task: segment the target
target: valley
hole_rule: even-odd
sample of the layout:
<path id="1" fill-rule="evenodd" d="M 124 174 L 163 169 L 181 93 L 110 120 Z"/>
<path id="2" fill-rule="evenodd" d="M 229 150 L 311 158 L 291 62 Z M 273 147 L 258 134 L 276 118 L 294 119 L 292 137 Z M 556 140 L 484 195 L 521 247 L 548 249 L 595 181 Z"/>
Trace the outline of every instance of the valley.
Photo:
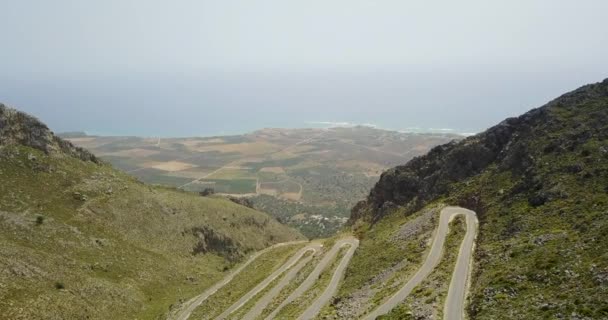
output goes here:
<path id="1" fill-rule="evenodd" d="M 266 249 L 254 255 L 226 278 L 201 295 L 185 303 L 173 318 L 177 320 L 196 319 L 319 319 L 328 317 L 327 307 L 337 292 L 346 270 L 359 245 L 359 240 L 351 236 L 343 236 L 323 241 L 314 241 L 304 246 L 300 243 L 284 243 L 279 247 L 292 246 L 296 249 L 289 259 L 277 260 L 263 281 L 249 291 L 234 292 L 234 288 L 224 289 L 241 272 L 247 272 L 246 268 L 263 254 L 273 254 L 277 246 Z M 453 269 L 446 277 L 451 280 L 444 304 L 445 319 L 463 319 L 465 312 L 465 299 L 471 274 L 470 265 L 472 260 L 473 242 L 477 234 L 477 224 L 475 212 L 457 207 L 446 207 L 441 210 L 438 229 L 434 233 L 432 244 L 422 265 L 417 266 L 417 271 L 399 290 L 368 313 L 360 315 L 365 319 L 382 319 L 393 310 L 403 302 L 434 270 L 443 256 L 445 239 L 449 231 L 448 227 L 453 219 L 459 216 L 466 216 L 466 232 L 456 256 L 457 260 Z M 277 296 L 301 271 L 303 266 L 311 263 L 311 258 L 315 265 L 299 276 L 306 278 L 296 286 L 289 295 Z M 216 303 L 206 301 L 214 294 L 223 295 L 222 304 L 226 306 L 231 305 L 223 310 L 215 308 Z"/>
<path id="2" fill-rule="evenodd" d="M 513 319 L 550 318 L 603 319 L 608 315 L 602 276 L 608 261 L 599 244 L 605 241 L 606 213 L 607 141 L 608 80 L 573 91 L 519 117 L 508 119 L 478 135 L 432 149 L 428 154 L 385 172 L 366 199 L 355 206 L 350 219 L 348 232 L 326 240 L 319 257 L 311 259 L 317 266 L 304 269 L 307 273 L 293 279 L 296 285 L 281 284 L 292 290 L 264 300 L 254 292 L 236 294 L 254 300 L 234 308 L 197 313 L 195 319 L 240 319 L 247 314 L 257 315 L 259 319 Z M 341 247 L 352 235 L 357 239 L 356 246 Z M 248 309 L 259 303 L 267 308 L 262 311 Z M 333 287 L 334 279 L 341 279 L 337 287 Z M 590 185 L 595 192 L 588 193 Z M 582 290 L 586 296 L 576 294 Z"/>
<path id="3" fill-rule="evenodd" d="M 434 146 L 463 137 L 455 134 L 426 134 L 402 133 L 360 126 L 353 127 L 318 129 L 263 129 L 246 135 L 191 138 L 153 138 L 86 136 L 81 133 L 66 134 L 66 139 L 77 145 L 90 150 L 116 167 L 146 183 L 170 186 L 193 192 L 200 192 L 211 189 L 218 195 L 250 199 L 255 208 L 272 215 L 280 221 L 297 229 L 309 238 L 327 237 L 333 235 L 344 225 L 354 204 L 363 198 L 385 169 L 400 164 L 425 153 Z"/>
<path id="4" fill-rule="evenodd" d="M 309 237 L 258 209 L 257 198 L 265 196 L 299 206 L 336 206 L 323 201 L 334 196 L 324 184 L 346 192 L 351 184 L 340 185 L 327 170 L 343 166 L 352 155 L 338 146 L 362 144 L 339 142 L 326 149 L 311 148 L 311 144 L 327 145 L 324 135 L 353 136 L 353 131 L 366 130 L 365 135 L 397 135 L 368 128 L 340 128 L 309 132 L 280 147 L 243 138 L 200 138 L 207 142 L 174 142 L 163 161 L 147 159 L 164 143 L 157 138 L 155 147 L 131 144 L 141 138 L 70 137 L 73 142 L 107 140 L 97 148 L 116 148 L 112 155 L 133 160 L 133 167 L 119 170 L 87 150 L 56 136 L 38 119 L 0 104 L 0 314 L 6 319 L 307 319 L 608 319 L 606 299 L 608 260 L 604 247 L 608 233 L 608 80 L 576 89 L 516 118 L 509 118 L 479 134 L 430 148 L 427 153 L 384 171 L 364 198 L 353 206 L 348 220 L 327 237 Z M 171 186 L 160 183 L 147 184 L 132 175 L 143 172 L 191 174 L 203 166 L 192 160 L 208 156 L 209 144 L 222 143 L 212 154 L 233 157 Z M 211 179 L 241 183 L 255 178 L 256 191 L 252 196 L 247 188 L 215 193 L 207 190 Z M 294 180 L 302 186 L 259 196 L 262 183 L 281 184 Z M 377 156 L 370 149 L 397 156 L 379 144 L 367 146 L 360 156 Z M 364 176 L 362 166 L 348 176 Z M 174 158 L 174 151 L 182 148 L 182 157 Z M 245 157 L 234 150 L 244 146 Z M 191 152 L 187 144 L 201 148 Z"/>

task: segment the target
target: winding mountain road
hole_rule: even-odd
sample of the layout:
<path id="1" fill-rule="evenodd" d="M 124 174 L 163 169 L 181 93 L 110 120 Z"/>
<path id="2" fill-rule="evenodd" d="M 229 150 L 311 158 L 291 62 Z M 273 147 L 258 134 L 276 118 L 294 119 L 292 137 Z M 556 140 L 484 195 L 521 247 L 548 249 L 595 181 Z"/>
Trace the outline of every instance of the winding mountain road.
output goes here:
<path id="1" fill-rule="evenodd" d="M 361 319 L 372 320 L 379 316 L 386 314 L 406 299 L 408 295 L 430 275 L 442 258 L 445 241 L 449 231 L 449 224 L 456 217 L 461 215 L 465 217 L 467 228 L 464 238 L 460 246 L 458 255 L 451 279 L 443 310 L 444 320 L 462 320 L 465 316 L 464 310 L 472 266 L 473 252 L 478 229 L 478 222 L 475 212 L 459 207 L 446 207 L 441 211 L 439 221 L 429 253 L 422 265 L 408 282 L 380 306 Z M 337 256 L 341 248 L 349 246 L 348 250 L 333 273 L 330 282 L 319 297 L 299 316 L 297 320 L 305 320 L 314 319 L 336 293 L 341 280 L 359 244 L 359 240 L 351 236 L 337 240 L 333 247 L 327 252 L 304 281 L 268 316 L 266 320 L 274 319 L 283 308 L 307 292 L 318 280 L 322 272 L 330 266 Z M 256 302 L 254 306 L 242 317 L 246 320 L 252 320 L 258 318 L 272 301 L 295 278 L 297 274 L 322 248 L 321 244 L 312 242 L 300 249 L 280 267 L 219 315 L 216 319 L 222 320 L 229 318 L 231 314 L 238 310 L 282 275 L 285 275 L 281 280 Z M 254 254 L 244 263 L 222 280 L 198 296 L 187 302 L 174 319 L 179 320 L 186 320 L 194 310 L 212 295 L 231 281 L 240 272 L 261 255 L 272 249 L 282 246 L 302 243 L 306 241 L 297 241 L 278 244 L 265 249 Z M 313 255 L 305 256 L 308 251 L 313 251 Z"/>
<path id="2" fill-rule="evenodd" d="M 214 294 L 220 289 L 227 284 L 231 282 L 233 278 L 249 265 L 252 262 L 256 259 L 261 255 L 275 248 L 288 245 L 293 245 L 307 242 L 305 241 L 295 241 L 291 242 L 280 243 L 264 249 L 253 254 L 247 261 L 232 272 L 226 277 L 208 289 L 198 296 L 197 296 L 185 303 L 183 309 L 178 312 L 174 319 L 179 320 L 186 320 L 190 317 L 191 313 L 207 299 Z"/>
<path id="3" fill-rule="evenodd" d="M 465 216 L 466 216 L 467 229 L 465 237 L 460 247 L 458 256 L 455 268 L 453 272 L 444 307 L 444 319 L 455 320 L 460 320 L 465 318 L 465 314 L 464 310 L 466 294 L 469 286 L 470 276 L 472 269 L 472 255 L 474 250 L 475 240 L 477 235 L 478 221 L 474 212 L 466 209 L 452 207 L 448 207 L 447 210 L 459 211 L 466 210 Z"/>
<path id="4" fill-rule="evenodd" d="M 321 260 L 315 268 L 298 288 L 287 297 L 266 319 L 267 320 L 274 319 L 279 312 L 287 305 L 295 300 L 303 294 L 310 288 L 311 288 L 318 279 L 323 270 L 325 270 L 335 258 L 342 247 L 348 245 L 356 249 L 359 242 L 355 237 L 348 237 L 338 240 L 335 244 Z"/>
<path id="5" fill-rule="evenodd" d="M 303 320 L 314 319 L 321 310 L 331 299 L 335 294 L 337 292 L 338 286 L 353 255 L 359 244 L 359 240 L 355 239 L 351 239 L 350 241 L 341 246 L 348 245 L 350 246 L 347 252 L 342 259 L 335 271 L 328 286 L 324 291 L 309 307 L 298 319 Z"/>
<path id="6" fill-rule="evenodd" d="M 253 320 L 257 318 L 263 311 L 281 291 L 285 287 L 294 279 L 299 271 L 307 264 L 312 260 L 313 256 L 312 255 L 303 259 L 286 274 L 284 278 L 255 304 L 252 308 L 243 318 L 243 320 Z"/>
<path id="7" fill-rule="evenodd" d="M 248 302 L 252 298 L 256 295 L 263 290 L 273 281 L 296 264 L 307 252 L 311 251 L 314 253 L 322 248 L 321 244 L 317 243 L 312 243 L 301 249 L 279 268 L 276 270 L 237 301 L 215 319 L 222 320 L 228 318 L 230 314 L 231 314 L 240 308 Z"/>
<path id="8" fill-rule="evenodd" d="M 444 307 L 444 320 L 459 320 L 464 318 L 464 305 L 471 271 L 472 253 L 474 249 L 474 241 L 477 234 L 478 222 L 475 212 L 459 207 L 446 207 L 441 211 L 439 224 L 429 253 L 423 264 L 413 277 L 396 293 L 376 309 L 363 318 L 367 320 L 373 320 L 380 316 L 388 313 L 400 303 L 406 299 L 413 289 L 426 279 L 438 264 L 442 256 L 445 239 L 449 230 L 448 226 L 451 220 L 459 215 L 464 215 L 466 219 L 467 229 L 465 236 L 459 250 L 459 254 L 448 291 Z"/>

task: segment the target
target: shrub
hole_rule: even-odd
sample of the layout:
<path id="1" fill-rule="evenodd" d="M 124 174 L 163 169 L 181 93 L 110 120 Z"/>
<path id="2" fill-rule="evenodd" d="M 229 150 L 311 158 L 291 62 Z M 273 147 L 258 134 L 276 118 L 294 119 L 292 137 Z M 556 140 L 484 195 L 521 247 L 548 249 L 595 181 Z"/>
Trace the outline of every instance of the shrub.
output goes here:
<path id="1" fill-rule="evenodd" d="M 216 191 L 212 188 L 205 188 L 204 190 L 199 192 L 199 195 L 204 197 L 205 196 L 213 195 L 215 192 Z"/>

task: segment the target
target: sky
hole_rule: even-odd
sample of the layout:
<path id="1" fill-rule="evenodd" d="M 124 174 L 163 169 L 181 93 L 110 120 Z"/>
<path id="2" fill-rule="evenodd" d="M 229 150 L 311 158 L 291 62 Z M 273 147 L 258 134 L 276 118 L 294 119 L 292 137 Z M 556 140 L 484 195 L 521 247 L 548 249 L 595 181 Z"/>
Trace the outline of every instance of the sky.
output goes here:
<path id="1" fill-rule="evenodd" d="M 478 132 L 510 116 L 515 116 L 582 85 L 608 78 L 608 0 L 565 1 L 561 0 L 461 1 L 351 0 L 196 0 L 172 1 L 140 0 L 68 1 L 0 0 L 0 101 L 37 116 L 56 131 L 84 130 L 90 133 L 120 135 L 183 136 L 242 133 L 264 127 L 301 127 L 333 122 L 364 123 L 397 130 L 451 129 L 455 132 Z"/>

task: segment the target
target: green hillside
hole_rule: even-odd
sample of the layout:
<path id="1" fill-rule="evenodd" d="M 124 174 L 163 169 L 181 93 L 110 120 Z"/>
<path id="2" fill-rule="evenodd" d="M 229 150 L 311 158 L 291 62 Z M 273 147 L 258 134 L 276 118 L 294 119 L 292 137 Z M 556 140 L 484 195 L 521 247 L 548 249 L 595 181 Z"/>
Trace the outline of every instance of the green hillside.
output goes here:
<path id="1" fill-rule="evenodd" d="M 436 147 L 427 154 L 384 173 L 367 198 L 353 209 L 350 222 L 353 229 L 363 240 L 349 268 L 340 294 L 333 307 L 340 316 L 365 312 L 356 308 L 363 301 L 374 302 L 374 296 L 388 296 L 393 289 L 384 283 L 401 272 L 407 275 L 407 262 L 417 264 L 425 247 L 423 240 L 418 246 L 399 237 L 403 233 L 424 238 L 424 222 L 416 231 L 404 223 L 422 219 L 440 203 L 463 206 L 477 212 L 480 221 L 468 314 L 471 319 L 608 319 L 608 210 L 608 79 L 602 82 L 581 87 L 519 117 L 508 119 L 484 132 L 461 141 Z M 407 316 L 413 319 L 423 314 L 415 312 L 420 305 L 403 307 L 412 311 Z"/>
<path id="2" fill-rule="evenodd" d="M 280 224 L 265 214 L 223 199 L 207 198 L 169 188 L 146 185 L 100 161 L 93 155 L 56 137 L 38 120 L 0 104 L 0 314 L 3 319 L 145 319 L 163 318 L 178 301 L 185 301 L 223 277 L 227 271 L 249 253 L 279 242 L 305 239 L 298 232 Z"/>

